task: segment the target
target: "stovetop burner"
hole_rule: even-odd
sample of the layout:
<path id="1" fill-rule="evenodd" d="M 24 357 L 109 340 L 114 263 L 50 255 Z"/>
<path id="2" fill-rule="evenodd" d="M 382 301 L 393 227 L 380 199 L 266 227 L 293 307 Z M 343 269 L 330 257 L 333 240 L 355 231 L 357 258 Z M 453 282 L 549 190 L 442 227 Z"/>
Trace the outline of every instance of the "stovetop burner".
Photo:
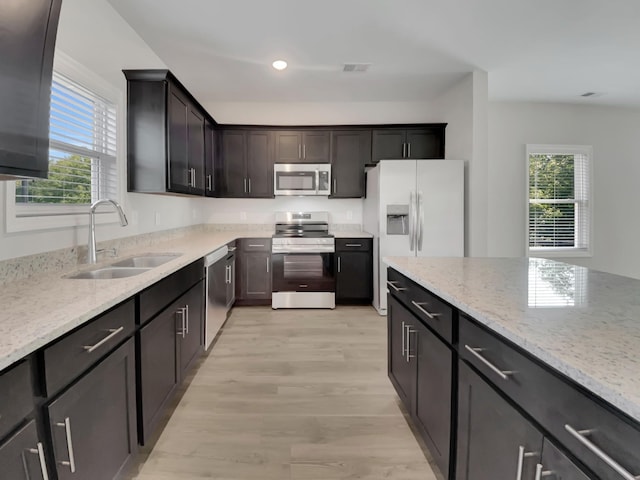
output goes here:
<path id="1" fill-rule="evenodd" d="M 328 231 L 328 212 L 312 212 L 308 213 L 298 212 L 278 212 L 276 215 L 276 221 L 274 238 L 334 238 Z"/>

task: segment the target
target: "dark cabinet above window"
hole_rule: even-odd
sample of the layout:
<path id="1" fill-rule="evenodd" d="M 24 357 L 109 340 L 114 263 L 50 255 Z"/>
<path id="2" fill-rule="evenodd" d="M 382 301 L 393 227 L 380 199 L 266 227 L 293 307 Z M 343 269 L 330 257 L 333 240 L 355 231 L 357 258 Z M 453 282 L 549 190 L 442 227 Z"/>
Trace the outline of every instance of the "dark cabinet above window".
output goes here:
<path id="1" fill-rule="evenodd" d="M 0 2 L 0 113 L 0 180 L 7 180 L 19 177 L 47 178 L 49 158 L 49 119 L 54 49 L 61 4 L 61 0 L 21 0 Z"/>
<path id="2" fill-rule="evenodd" d="M 215 145 L 211 136 L 215 134 L 215 123 L 199 104 L 168 70 L 124 70 L 128 83 L 128 191 L 146 193 L 167 193 L 197 195 L 211 194 L 214 189 L 211 162 L 214 155 L 212 149 Z"/>

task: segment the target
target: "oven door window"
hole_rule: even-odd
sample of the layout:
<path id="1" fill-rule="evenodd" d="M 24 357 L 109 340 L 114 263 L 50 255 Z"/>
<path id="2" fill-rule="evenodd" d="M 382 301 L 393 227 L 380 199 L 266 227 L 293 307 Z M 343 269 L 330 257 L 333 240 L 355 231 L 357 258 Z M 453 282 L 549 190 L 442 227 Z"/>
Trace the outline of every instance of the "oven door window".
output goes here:
<path id="1" fill-rule="evenodd" d="M 276 172 L 276 189 L 286 191 L 316 191 L 315 178 L 315 172 Z"/>
<path id="2" fill-rule="evenodd" d="M 321 292 L 335 292 L 334 261 L 334 255 L 330 253 L 282 253 L 280 254 L 272 254 L 273 272 L 273 291 L 298 291 Z"/>

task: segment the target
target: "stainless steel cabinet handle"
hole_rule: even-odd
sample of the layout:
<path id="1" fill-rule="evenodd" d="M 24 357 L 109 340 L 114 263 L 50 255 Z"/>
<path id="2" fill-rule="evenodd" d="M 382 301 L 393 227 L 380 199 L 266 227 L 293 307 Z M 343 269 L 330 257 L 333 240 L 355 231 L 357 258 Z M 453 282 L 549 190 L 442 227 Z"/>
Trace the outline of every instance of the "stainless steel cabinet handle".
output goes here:
<path id="1" fill-rule="evenodd" d="M 517 471 L 516 476 L 516 480 L 522 480 L 522 478 L 524 463 L 525 458 L 529 458 L 538 455 L 536 452 L 525 452 L 525 446 L 519 446 L 518 461 Z"/>
<path id="2" fill-rule="evenodd" d="M 303 144 L 303 156 L 302 154 L 303 159 L 306 159 L 306 144 Z"/>
<path id="3" fill-rule="evenodd" d="M 270 265 L 270 260 L 271 260 L 268 256 L 266 259 L 266 272 L 269 273 Z"/>
<path id="4" fill-rule="evenodd" d="M 396 288 L 395 283 L 399 283 L 396 281 L 387 281 L 387 285 L 391 287 L 396 291 L 398 292 L 407 290 L 407 288 L 401 287 L 397 287 Z"/>
<path id="5" fill-rule="evenodd" d="M 255 248 L 259 247 L 263 247 L 266 245 L 262 244 L 250 244 L 247 246 L 251 247 L 255 247 Z"/>
<path id="6" fill-rule="evenodd" d="M 339 255 L 337 259 L 338 261 L 337 270 L 339 274 L 341 271 L 341 258 Z"/>
<path id="7" fill-rule="evenodd" d="M 299 155 L 298 156 L 299 159 L 302 159 L 302 147 L 300 143 L 298 146 Z"/>
<path id="8" fill-rule="evenodd" d="M 186 308 L 184 307 L 177 310 L 176 313 L 177 314 L 181 315 L 181 327 L 177 334 L 182 336 L 182 338 L 185 338 L 186 334 Z"/>
<path id="9" fill-rule="evenodd" d="M 37 454 L 39 459 L 40 466 L 43 480 L 49 480 L 46 462 L 43 449 L 43 444 L 38 441 L 36 449 L 30 449 L 28 450 L 30 453 Z"/>
<path id="10" fill-rule="evenodd" d="M 362 247 L 362 244 L 355 244 L 349 243 L 344 245 L 347 247 Z"/>
<path id="11" fill-rule="evenodd" d="M 249 176 L 248 181 L 248 193 L 251 193 L 251 180 Z"/>
<path id="12" fill-rule="evenodd" d="M 76 469 L 72 438 L 70 422 L 70 418 L 67 416 L 63 422 L 56 423 L 56 426 L 61 427 L 65 429 L 68 454 L 69 461 L 60 461 L 59 463 L 70 468 L 71 473 L 75 473 Z"/>
<path id="13" fill-rule="evenodd" d="M 407 363 L 409 363 L 411 358 L 413 358 L 416 356 L 410 354 L 410 336 L 412 333 L 416 333 L 416 330 L 411 329 L 412 325 L 406 325 L 406 359 Z"/>
<path id="14" fill-rule="evenodd" d="M 209 191 L 213 190 L 212 185 L 212 175 L 210 174 L 208 175 L 207 176 L 207 183 L 208 189 Z"/>
<path id="15" fill-rule="evenodd" d="M 404 359 L 405 355 L 405 336 L 406 330 L 405 323 L 403 320 L 402 325 L 402 356 Z"/>
<path id="16" fill-rule="evenodd" d="M 403 143 L 402 148 L 402 158 L 406 158 L 406 143 Z"/>
<path id="17" fill-rule="evenodd" d="M 101 340 L 95 344 L 90 346 L 82 346 L 88 354 L 92 352 L 124 330 L 124 326 L 120 326 L 119 328 L 115 329 L 108 329 L 109 334 Z"/>
<path id="18" fill-rule="evenodd" d="M 299 287 L 302 288 L 308 288 L 308 285 L 306 284 L 300 284 Z"/>
<path id="19" fill-rule="evenodd" d="M 428 318 L 433 319 L 442 315 L 441 313 L 432 313 L 424 309 L 423 306 L 428 305 L 428 303 L 424 302 L 419 303 L 412 300 L 411 303 L 419 310 L 428 317 Z"/>
<path id="20" fill-rule="evenodd" d="M 470 345 L 465 345 L 465 348 L 488 367 L 501 378 L 504 380 L 508 380 L 510 375 L 516 373 L 512 371 L 505 371 L 501 370 L 489 361 L 483 356 L 479 352 L 486 350 L 482 348 L 476 348 L 468 346 Z"/>
<path id="21" fill-rule="evenodd" d="M 185 314 L 186 320 L 185 319 L 186 326 L 186 333 L 188 336 L 189 332 L 189 306 L 188 303 L 185 307 L 186 315 Z"/>
<path id="22" fill-rule="evenodd" d="M 243 191 L 245 192 L 243 193 L 247 193 L 247 180 L 245 177 L 243 180 L 244 187 Z"/>
<path id="23" fill-rule="evenodd" d="M 337 191 L 337 180 L 335 177 L 333 180 L 333 193 L 335 194 Z"/>
<path id="24" fill-rule="evenodd" d="M 617 472 L 620 476 L 626 480 L 638 480 L 639 476 L 635 476 L 633 475 L 586 437 L 593 431 L 589 430 L 577 430 L 568 424 L 565 424 L 564 428 L 576 439 L 607 465 Z"/>
<path id="25" fill-rule="evenodd" d="M 195 168 L 192 168 L 192 187 L 196 188 L 196 172 Z"/>
<path id="26" fill-rule="evenodd" d="M 226 284 L 230 283 L 229 280 L 229 274 L 230 266 L 226 266 L 225 269 L 225 282 Z"/>
<path id="27" fill-rule="evenodd" d="M 409 143 L 407 143 L 407 158 L 410 158 L 411 156 L 411 144 Z"/>
<path id="28" fill-rule="evenodd" d="M 544 477 L 553 474 L 553 472 L 551 471 L 543 471 L 543 467 L 544 468 L 542 464 L 537 464 L 536 467 L 535 480 L 541 480 L 543 476 Z"/>

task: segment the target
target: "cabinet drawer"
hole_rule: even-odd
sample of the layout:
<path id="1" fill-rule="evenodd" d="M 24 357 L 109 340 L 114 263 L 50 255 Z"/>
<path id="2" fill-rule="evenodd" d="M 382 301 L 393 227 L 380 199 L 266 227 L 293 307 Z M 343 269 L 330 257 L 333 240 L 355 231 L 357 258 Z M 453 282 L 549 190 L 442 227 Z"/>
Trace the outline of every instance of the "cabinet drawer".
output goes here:
<path id="1" fill-rule="evenodd" d="M 152 318 L 204 277 L 204 264 L 202 260 L 198 260 L 167 277 L 140 293 L 139 298 L 139 311 L 140 309 L 139 322 L 141 326 Z"/>
<path id="2" fill-rule="evenodd" d="M 240 250 L 244 252 L 270 252 L 271 248 L 271 238 L 243 238 L 238 240 L 238 245 Z"/>
<path id="3" fill-rule="evenodd" d="M 392 283 L 392 286 L 388 286 L 388 290 L 402 301 L 424 324 L 428 326 L 437 333 L 450 344 L 453 342 L 453 308 L 433 294 L 409 279 L 392 269 L 388 269 L 388 282 Z"/>
<path id="4" fill-rule="evenodd" d="M 341 238 L 339 239 L 335 239 L 335 245 L 336 251 L 344 252 L 351 251 L 372 251 L 372 238 Z"/>
<path id="5" fill-rule="evenodd" d="M 594 450 L 594 445 L 634 476 L 640 473 L 640 457 L 637 452 L 640 441 L 640 425 L 600 399 L 593 396 L 567 378 L 545 366 L 505 340 L 486 330 L 465 317 L 461 316 L 459 349 L 462 357 L 473 365 L 526 412 L 600 478 L 616 480 L 621 478 Z M 591 431 L 586 437 L 577 433 L 586 430 Z"/>
<path id="6" fill-rule="evenodd" d="M 135 326 L 135 314 L 134 301 L 130 300 L 125 303 L 106 313 L 50 346 L 44 350 L 45 382 L 48 397 L 52 395 L 68 384 L 81 373 L 98 361 L 115 346 L 133 334 Z"/>
<path id="7" fill-rule="evenodd" d="M 29 361 L 23 361 L 0 374 L 0 417 L 0 439 L 25 418 L 34 408 L 33 400 L 32 381 L 30 363 Z"/>

